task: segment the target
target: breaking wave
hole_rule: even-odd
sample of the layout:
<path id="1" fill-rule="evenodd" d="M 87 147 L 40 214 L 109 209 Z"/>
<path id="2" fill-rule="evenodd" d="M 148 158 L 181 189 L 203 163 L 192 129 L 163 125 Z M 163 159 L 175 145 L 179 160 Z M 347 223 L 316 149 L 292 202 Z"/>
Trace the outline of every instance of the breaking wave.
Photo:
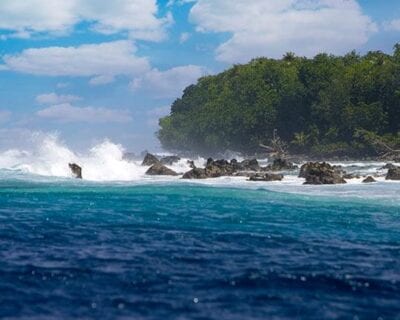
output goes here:
<path id="1" fill-rule="evenodd" d="M 142 166 L 140 160 L 135 161 L 124 159 L 125 149 L 120 145 L 107 140 L 93 147 L 85 153 L 81 154 L 73 151 L 60 141 L 57 135 L 47 135 L 41 141 L 34 142 L 30 150 L 13 149 L 0 153 L 0 169 L 4 169 L 23 172 L 36 175 L 68 178 L 72 177 L 71 172 L 68 166 L 69 163 L 76 163 L 83 167 L 85 180 L 98 181 L 127 181 L 138 180 L 144 178 L 147 168 Z M 189 166 L 183 160 L 172 168 L 180 172 L 189 170 Z"/>

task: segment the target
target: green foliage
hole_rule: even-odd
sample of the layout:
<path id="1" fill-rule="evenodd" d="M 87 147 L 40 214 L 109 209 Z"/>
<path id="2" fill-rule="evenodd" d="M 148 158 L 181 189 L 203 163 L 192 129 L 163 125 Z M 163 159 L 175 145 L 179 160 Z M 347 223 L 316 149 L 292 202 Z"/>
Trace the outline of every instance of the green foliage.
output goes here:
<path id="1" fill-rule="evenodd" d="M 171 109 L 171 115 L 160 120 L 160 129 L 158 136 L 164 148 L 202 153 L 222 152 L 228 149 L 247 153 L 256 152 L 260 144 L 270 140 L 272 133 L 276 128 L 282 140 L 290 142 L 289 147 L 294 152 L 335 153 L 373 153 L 371 149 L 354 134 L 364 130 L 379 136 L 397 136 L 400 131 L 400 44 L 396 44 L 393 55 L 388 55 L 381 52 L 370 52 L 361 57 L 354 51 L 342 57 L 320 54 L 311 59 L 296 56 L 292 53 L 288 53 L 280 60 L 261 58 L 255 59 L 244 65 L 237 65 L 218 75 L 201 78 L 196 85 L 192 85 L 186 88 L 182 97 L 174 102 Z"/>

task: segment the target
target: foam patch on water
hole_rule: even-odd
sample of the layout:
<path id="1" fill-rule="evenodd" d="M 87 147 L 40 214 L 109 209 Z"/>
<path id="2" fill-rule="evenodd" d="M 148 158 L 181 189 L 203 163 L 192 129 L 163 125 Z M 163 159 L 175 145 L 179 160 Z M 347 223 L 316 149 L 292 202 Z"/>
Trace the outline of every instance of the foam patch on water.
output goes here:
<path id="1" fill-rule="evenodd" d="M 35 140 L 29 150 L 21 150 L 17 149 L 0 152 L 0 178 L 12 175 L 25 178 L 29 180 L 35 177 L 46 177 L 50 179 L 73 179 L 68 163 L 76 163 L 83 167 L 83 177 L 86 182 L 122 183 L 130 185 L 158 183 L 169 184 L 193 184 L 220 187 L 227 187 L 253 189 L 265 189 L 280 192 L 315 195 L 347 197 L 364 197 L 394 199 L 398 201 L 400 197 L 400 182 L 385 181 L 386 170 L 381 169 L 385 162 L 333 162 L 332 164 L 341 166 L 349 173 L 360 175 L 359 179 L 349 179 L 347 185 L 323 186 L 303 186 L 304 179 L 297 177 L 298 171 L 284 172 L 284 179 L 279 182 L 250 182 L 244 177 L 226 177 L 203 180 L 182 180 L 181 176 L 175 177 L 155 177 L 146 175 L 147 167 L 141 165 L 142 160 L 131 161 L 124 158 L 125 150 L 122 146 L 107 140 L 94 146 L 84 153 L 76 153 L 63 143 L 54 135 L 48 135 Z M 190 170 L 187 159 L 182 159 L 169 168 L 181 174 Z M 379 183 L 367 184 L 362 184 L 365 175 L 372 175 Z M 198 158 L 193 160 L 198 167 L 203 167 L 206 159 Z M 263 166 L 267 164 L 265 160 L 259 162 Z"/>

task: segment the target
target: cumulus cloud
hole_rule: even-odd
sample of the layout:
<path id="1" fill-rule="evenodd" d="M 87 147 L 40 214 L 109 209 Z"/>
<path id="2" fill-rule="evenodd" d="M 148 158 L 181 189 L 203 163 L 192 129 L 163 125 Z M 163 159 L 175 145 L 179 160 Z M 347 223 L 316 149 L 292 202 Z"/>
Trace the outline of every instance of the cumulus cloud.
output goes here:
<path id="1" fill-rule="evenodd" d="M 4 65 L 0 66 L 0 70 L 3 69 L 36 75 L 59 76 L 71 76 L 94 77 L 93 83 L 98 84 L 106 79 L 110 80 L 117 75 L 126 75 L 133 76 L 142 74 L 150 69 L 150 65 L 147 58 L 139 57 L 135 55 L 136 51 L 135 45 L 129 41 L 116 41 L 97 44 L 88 44 L 75 47 L 54 47 L 27 49 L 16 55 L 6 55 L 3 57 Z"/>
<path id="2" fill-rule="evenodd" d="M 16 36 L 20 35 L 29 36 L 36 33 L 44 33 L 63 34 L 70 31 L 78 24 L 82 22 L 86 22 L 90 23 L 93 30 L 102 33 L 110 34 L 122 32 L 126 32 L 133 38 L 146 40 L 159 41 L 165 37 L 165 27 L 171 23 L 172 18 L 169 13 L 164 17 L 158 17 L 158 8 L 156 0 L 117 0 L 113 1 L 105 0 L 27 0 L 20 1 L 10 0 L 2 0 L 0 3 L 0 30 L 6 30 L 10 32 L 9 36 Z"/>
<path id="3" fill-rule="evenodd" d="M 384 23 L 384 29 L 387 31 L 400 31 L 400 19 L 394 19 L 396 20 L 389 21 Z"/>
<path id="4" fill-rule="evenodd" d="M 131 85 L 134 90 L 150 90 L 153 95 L 158 98 L 173 98 L 180 95 L 185 87 L 196 82 L 198 78 L 205 75 L 206 71 L 203 67 L 192 65 L 187 65 L 173 68 L 165 71 L 161 71 L 154 69 L 148 72 L 144 76 L 134 79 L 131 84 Z"/>
<path id="5" fill-rule="evenodd" d="M 89 84 L 93 86 L 97 86 L 104 85 L 114 82 L 115 78 L 113 75 L 100 75 L 102 76 L 97 76 L 93 78 L 89 81 Z"/>
<path id="6" fill-rule="evenodd" d="M 48 107 L 37 112 L 37 115 L 40 117 L 67 123 L 68 122 L 102 123 L 124 123 L 131 122 L 132 118 L 129 112 L 122 110 L 113 110 L 104 108 L 84 107 L 76 107 L 68 103 L 60 104 Z"/>
<path id="7" fill-rule="evenodd" d="M 321 52 L 335 53 L 339 54 L 351 49 L 356 48 L 366 43 L 370 34 L 376 31 L 377 27 L 368 16 L 364 15 L 356 0 L 234 0 L 198 0 L 191 10 L 189 19 L 196 24 L 198 32 L 225 32 L 233 34 L 229 40 L 218 47 L 216 54 L 218 60 L 228 62 L 244 62 L 256 56 L 281 57 L 285 52 L 293 51 L 300 55 L 311 56 Z"/>
<path id="8" fill-rule="evenodd" d="M 73 95 L 59 95 L 55 93 L 47 93 L 45 94 L 41 94 L 36 97 L 36 101 L 41 104 L 58 104 L 74 102 L 81 100 L 81 97 L 80 97 Z"/>
<path id="9" fill-rule="evenodd" d="M 180 37 L 180 43 L 182 44 L 188 41 L 191 35 L 190 34 L 190 33 L 185 32 L 181 34 Z"/>

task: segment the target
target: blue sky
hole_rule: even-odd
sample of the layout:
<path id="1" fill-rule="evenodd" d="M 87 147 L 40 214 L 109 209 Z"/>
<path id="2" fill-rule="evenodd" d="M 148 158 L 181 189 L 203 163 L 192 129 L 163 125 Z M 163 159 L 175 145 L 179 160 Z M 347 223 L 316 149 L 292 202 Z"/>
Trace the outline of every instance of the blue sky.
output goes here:
<path id="1" fill-rule="evenodd" d="M 124 145 L 127 150 L 139 152 L 145 148 L 155 150 L 159 148 L 155 135 L 158 117 L 168 114 L 171 103 L 181 95 L 182 89 L 203 75 L 216 73 L 236 63 L 243 63 L 257 56 L 279 57 L 289 50 L 301 55 L 312 56 L 319 52 L 341 54 L 354 49 L 362 53 L 371 50 L 391 51 L 394 44 L 400 40 L 400 0 L 162 0 L 1 0 L 0 5 L 0 151 L 29 143 L 31 136 L 38 132 L 58 133 L 62 140 L 77 149 L 84 149 L 107 138 Z"/>

